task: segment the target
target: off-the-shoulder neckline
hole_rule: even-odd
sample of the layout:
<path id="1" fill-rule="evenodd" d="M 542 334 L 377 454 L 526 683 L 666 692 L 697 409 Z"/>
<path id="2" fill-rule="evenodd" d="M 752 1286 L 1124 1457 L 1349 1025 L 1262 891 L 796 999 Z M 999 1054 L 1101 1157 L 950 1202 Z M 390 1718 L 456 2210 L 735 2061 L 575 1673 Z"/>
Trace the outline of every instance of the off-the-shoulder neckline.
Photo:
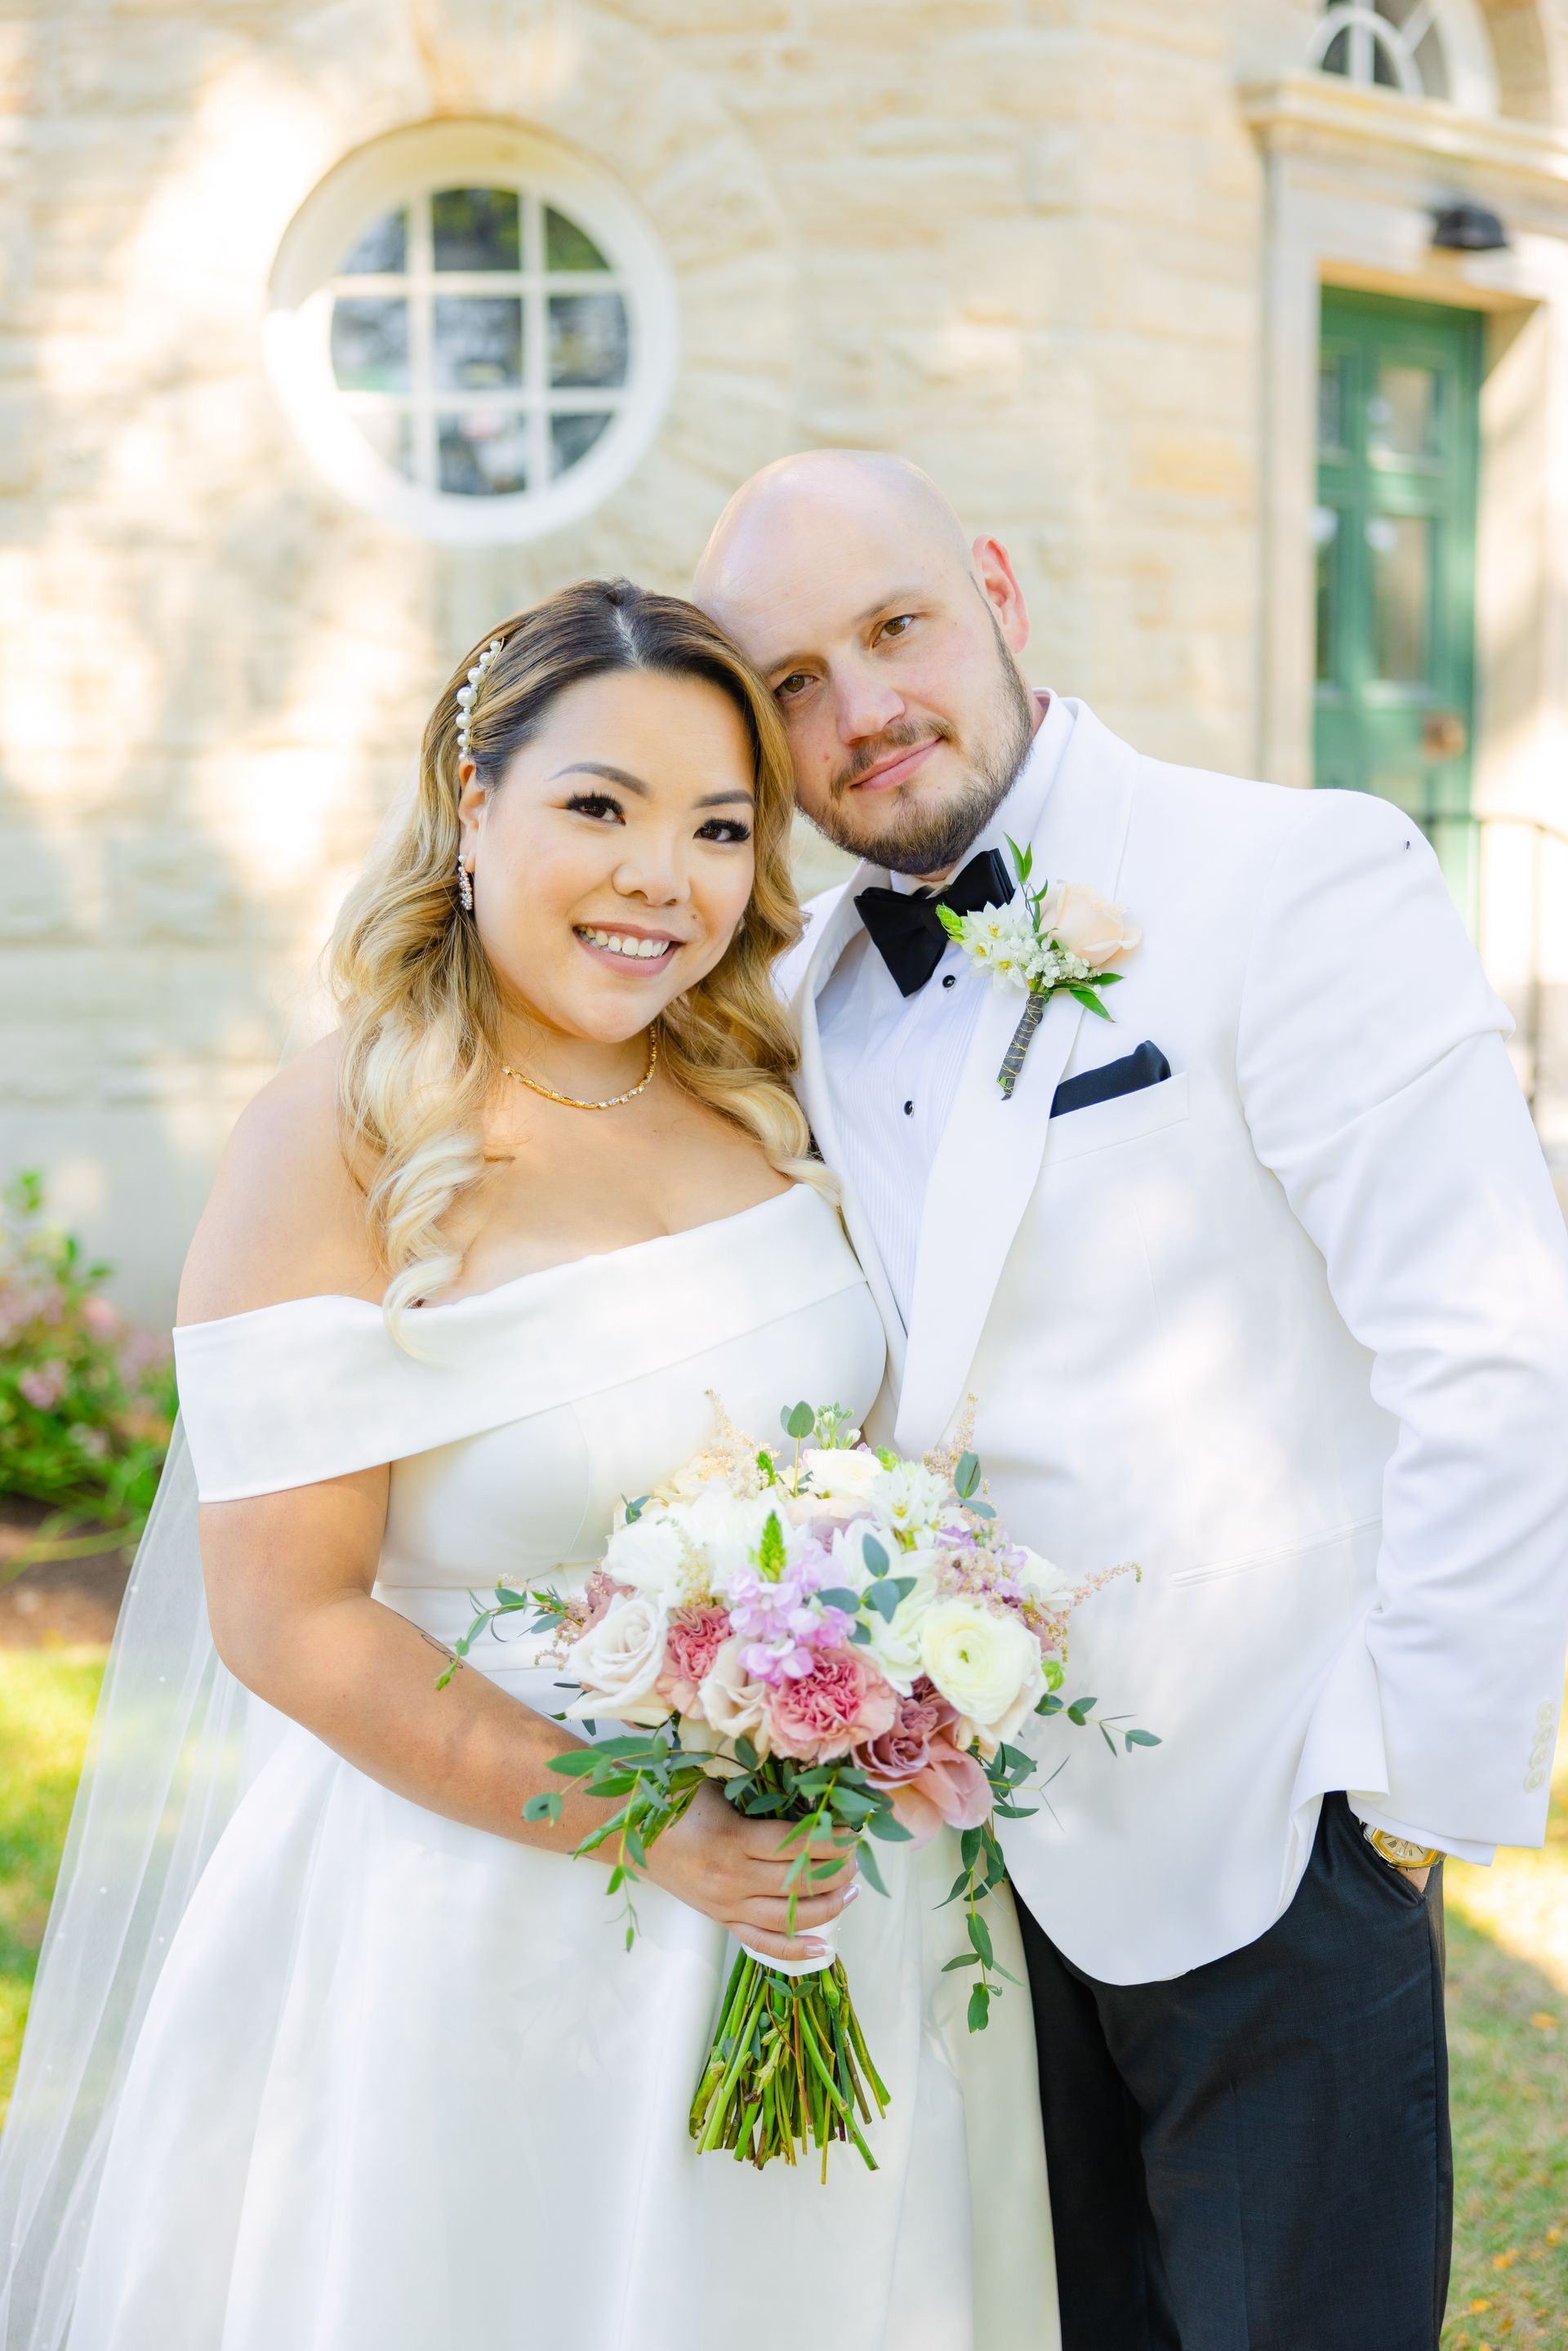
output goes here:
<path id="1" fill-rule="evenodd" d="M 568 1275 L 585 1267 L 604 1265 L 732 1228 L 805 1195 L 821 1198 L 814 1186 L 798 1180 L 783 1190 L 733 1214 L 605 1250 L 590 1252 L 521 1274 L 485 1290 L 415 1310 L 421 1322 L 437 1315 L 456 1315 L 514 1293 L 528 1285 Z M 381 1319 L 381 1304 L 350 1293 L 314 1293 L 223 1316 L 174 1325 L 174 1340 L 256 1322 L 261 1318 L 298 1313 L 302 1309 L 332 1306 L 354 1309 Z"/>

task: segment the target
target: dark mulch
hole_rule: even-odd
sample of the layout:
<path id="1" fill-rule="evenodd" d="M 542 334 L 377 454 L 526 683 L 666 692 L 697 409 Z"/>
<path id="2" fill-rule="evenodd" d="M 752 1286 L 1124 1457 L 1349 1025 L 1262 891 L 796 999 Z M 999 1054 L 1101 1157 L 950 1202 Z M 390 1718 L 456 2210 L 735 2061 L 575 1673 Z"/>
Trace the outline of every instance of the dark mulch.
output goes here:
<path id="1" fill-rule="evenodd" d="M 0 1496 L 0 1649 L 107 1645 L 112 1635 L 131 1565 L 131 1552 L 113 1546 L 81 1558 L 34 1563 L 16 1574 L 14 1567 L 47 1513 L 41 1506 L 10 1496 Z"/>

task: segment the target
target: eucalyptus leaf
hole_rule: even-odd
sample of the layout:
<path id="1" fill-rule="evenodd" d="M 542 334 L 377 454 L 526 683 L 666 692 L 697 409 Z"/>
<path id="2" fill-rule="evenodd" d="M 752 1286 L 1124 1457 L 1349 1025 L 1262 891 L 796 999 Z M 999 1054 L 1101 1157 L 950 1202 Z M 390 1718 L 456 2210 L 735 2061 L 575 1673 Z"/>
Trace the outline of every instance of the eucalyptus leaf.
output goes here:
<path id="1" fill-rule="evenodd" d="M 860 1598 L 853 1591 L 846 1587 L 831 1587 L 818 1592 L 813 1595 L 821 1605 L 835 1607 L 852 1616 L 859 1613 Z"/>
<path id="2" fill-rule="evenodd" d="M 940 1971 L 948 1972 L 975 1967 L 981 1964 L 978 1955 L 972 1950 L 962 1954 L 946 1963 Z"/>
<path id="3" fill-rule="evenodd" d="M 1074 1700 L 1067 1708 L 1069 1718 L 1076 1726 L 1084 1727 L 1098 1700 L 1093 1695 Z"/>
<path id="4" fill-rule="evenodd" d="M 967 2029 L 972 2032 L 986 2030 L 988 2024 L 989 1991 L 984 1983 L 977 1983 L 972 1988 L 967 2011 Z"/>
<path id="5" fill-rule="evenodd" d="M 975 1491 L 979 1481 L 980 1467 L 977 1456 L 972 1451 L 966 1451 L 960 1458 L 954 1474 L 954 1486 L 960 1499 L 967 1500 Z"/>
<path id="6" fill-rule="evenodd" d="M 781 1423 L 787 1434 L 798 1442 L 810 1436 L 814 1430 L 816 1416 L 812 1407 L 804 1401 L 780 1413 Z"/>
<path id="7" fill-rule="evenodd" d="M 898 1842 L 912 1841 L 912 1832 L 892 1812 L 872 1815 L 867 1824 L 870 1834 L 886 1842 Z"/>
<path id="8" fill-rule="evenodd" d="M 865 1534 L 862 1540 L 862 1557 L 867 1567 L 873 1576 L 880 1577 L 885 1573 L 889 1565 L 888 1553 L 881 1542 L 873 1535 Z"/>
<path id="9" fill-rule="evenodd" d="M 859 1864 L 861 1874 L 876 1893 L 887 1897 L 887 1889 L 870 1845 L 862 1844 L 859 1850 Z"/>
<path id="10" fill-rule="evenodd" d="M 544 1822 L 558 1823 L 562 1816 L 564 1797 L 555 1791 L 534 1795 L 524 1803 L 521 1818 L 527 1823 L 535 1823 Z"/>
<path id="11" fill-rule="evenodd" d="M 1143 1729 L 1135 1729 L 1124 1734 L 1126 1746 L 1130 1749 L 1134 1747 L 1156 1747 L 1163 1743 L 1158 1736 Z"/>

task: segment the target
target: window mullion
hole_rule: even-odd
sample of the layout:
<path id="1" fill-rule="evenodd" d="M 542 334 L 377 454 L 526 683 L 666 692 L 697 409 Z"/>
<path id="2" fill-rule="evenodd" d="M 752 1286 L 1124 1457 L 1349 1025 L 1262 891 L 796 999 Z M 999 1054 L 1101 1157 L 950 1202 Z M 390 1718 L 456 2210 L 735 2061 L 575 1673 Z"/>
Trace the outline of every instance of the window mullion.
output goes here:
<path id="1" fill-rule="evenodd" d="M 410 207 L 410 381 L 414 401 L 412 423 L 414 477 L 421 486 L 434 493 L 438 487 L 435 421 L 434 406 L 433 293 L 434 260 L 431 196 L 426 191 Z"/>
<path id="2" fill-rule="evenodd" d="M 550 443 L 548 393 L 548 305 L 545 289 L 548 283 L 542 203 L 536 193 L 530 193 L 526 197 L 528 240 L 526 256 L 528 268 L 528 289 L 526 295 L 525 385 L 528 400 L 528 481 L 531 490 L 544 490 L 550 478 Z"/>

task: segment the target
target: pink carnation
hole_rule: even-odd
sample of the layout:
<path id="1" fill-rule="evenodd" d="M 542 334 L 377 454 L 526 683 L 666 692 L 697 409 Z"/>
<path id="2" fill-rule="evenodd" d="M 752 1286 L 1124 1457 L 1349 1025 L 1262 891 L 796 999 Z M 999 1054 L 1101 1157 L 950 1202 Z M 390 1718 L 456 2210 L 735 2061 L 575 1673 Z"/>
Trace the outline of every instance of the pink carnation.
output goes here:
<path id="1" fill-rule="evenodd" d="M 696 1708 L 698 1690 L 732 1628 L 727 1612 L 719 1605 L 706 1603 L 685 1605 L 674 1613 L 667 1633 L 664 1665 L 659 1679 L 659 1691 L 680 1714 L 690 1714 Z"/>
<path id="2" fill-rule="evenodd" d="M 809 1671 L 798 1677 L 785 1678 L 770 1689 L 768 1703 L 774 1750 L 799 1760 L 829 1760 L 846 1754 L 850 1749 L 890 1730 L 897 1713 L 897 1698 L 882 1676 L 851 1649 L 840 1646 L 815 1650 Z"/>

